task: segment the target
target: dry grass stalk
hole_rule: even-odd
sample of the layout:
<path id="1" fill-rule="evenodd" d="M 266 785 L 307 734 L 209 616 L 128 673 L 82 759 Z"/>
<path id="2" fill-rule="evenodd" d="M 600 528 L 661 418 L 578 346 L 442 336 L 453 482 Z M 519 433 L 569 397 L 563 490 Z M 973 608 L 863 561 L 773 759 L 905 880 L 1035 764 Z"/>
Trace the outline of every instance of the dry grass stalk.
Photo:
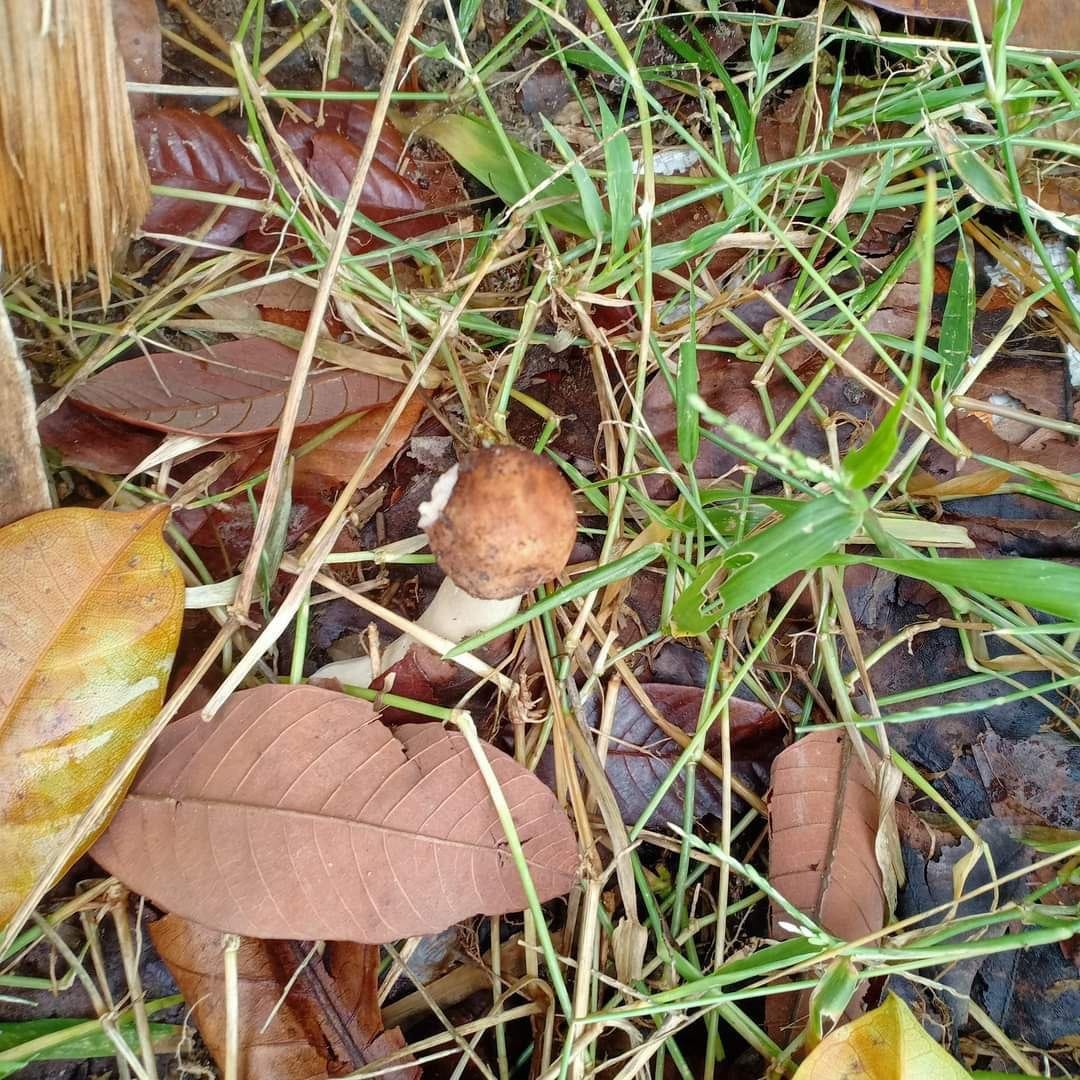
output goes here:
<path id="1" fill-rule="evenodd" d="M 113 256 L 142 220 L 149 206 L 148 176 L 135 139 L 121 58 L 116 43 L 109 0 L 0 0 L 0 217 L 0 243 L 8 269 L 46 269 L 57 287 L 66 286 L 96 267 L 105 301 Z"/>

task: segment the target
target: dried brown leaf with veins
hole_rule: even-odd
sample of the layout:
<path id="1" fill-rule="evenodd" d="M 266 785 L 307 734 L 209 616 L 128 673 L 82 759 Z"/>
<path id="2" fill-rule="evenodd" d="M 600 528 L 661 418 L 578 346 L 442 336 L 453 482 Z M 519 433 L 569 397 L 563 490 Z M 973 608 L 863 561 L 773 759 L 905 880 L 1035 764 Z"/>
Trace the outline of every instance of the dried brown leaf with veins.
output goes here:
<path id="1" fill-rule="evenodd" d="M 518 911 L 526 906 L 526 896 L 485 780 L 464 738 L 433 723 L 386 728 L 367 702 L 311 686 L 265 685 L 233 695 L 210 723 L 194 713 L 171 724 L 155 744 L 112 824 L 93 849 L 94 858 L 128 885 L 170 911 L 214 928 L 255 937 L 385 942 L 442 930 L 465 917 Z M 513 817 L 536 892 L 545 901 L 570 891 L 579 863 L 576 840 L 564 812 L 541 782 L 507 755 L 489 746 L 487 754 Z"/>
<path id="2" fill-rule="evenodd" d="M 868 772 L 845 731 L 829 730 L 810 733 L 778 755 L 773 765 L 769 823 L 770 831 L 769 879 L 772 885 L 791 903 L 827 932 L 847 942 L 878 932 L 884 926 L 888 903 L 875 850 L 879 824 L 879 800 L 876 781 Z M 808 1014 L 808 996 L 804 993 L 787 993 L 768 997 L 766 1007 L 766 1024 L 771 1036 L 783 1046 L 798 1034 Z M 795 934 L 784 925 L 790 918 L 780 907 L 772 907 L 772 934 L 780 940 Z M 863 994 L 857 994 L 848 1008 L 850 1018 L 859 1013 Z"/>
<path id="3" fill-rule="evenodd" d="M 300 942 L 241 939 L 238 955 L 239 1066 L 237 1080 L 317 1080 L 350 1072 L 402 1048 L 405 1042 L 396 1029 L 384 1033 L 377 997 L 378 948 L 329 942 L 321 954 Z M 224 976 L 223 935 L 175 915 L 169 915 L 149 925 L 149 936 L 192 1010 L 193 1020 L 216 1063 L 223 1069 L 226 1057 L 226 996 Z M 386 1074 L 396 1080 L 416 1080 L 420 1069 L 407 1064 Z"/>

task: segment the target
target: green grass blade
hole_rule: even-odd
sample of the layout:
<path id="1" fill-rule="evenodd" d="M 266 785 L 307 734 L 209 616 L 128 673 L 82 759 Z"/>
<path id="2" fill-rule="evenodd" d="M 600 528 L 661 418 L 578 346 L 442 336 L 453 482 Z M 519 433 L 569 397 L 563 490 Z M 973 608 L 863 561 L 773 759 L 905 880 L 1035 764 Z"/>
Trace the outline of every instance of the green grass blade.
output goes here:
<path id="1" fill-rule="evenodd" d="M 936 585 L 945 585 L 1020 603 L 1047 613 L 1071 619 L 1080 619 L 1080 568 L 1061 563 L 1032 558 L 984 559 L 948 558 L 926 559 L 858 558 L 841 556 L 822 559 L 822 564 L 843 565 L 867 564 Z"/>
<path id="2" fill-rule="evenodd" d="M 597 103 L 601 118 L 601 132 L 604 139 L 604 151 L 611 236 L 608 263 L 618 259 L 625 251 L 634 218 L 635 181 L 632 151 L 627 133 L 623 131 L 602 96 L 597 95 Z"/>
<path id="3" fill-rule="evenodd" d="M 446 115 L 424 126 L 422 134 L 436 142 L 464 169 L 492 190 L 509 205 L 514 205 L 527 195 L 504 151 L 502 142 L 490 125 L 478 119 L 462 115 Z M 554 171 L 546 160 L 513 140 L 509 140 L 514 154 L 528 183 L 534 188 L 545 185 L 537 198 L 560 197 L 566 199 L 565 203 L 543 208 L 544 217 L 551 224 L 575 235 L 587 238 L 592 234 L 584 215 L 576 205 L 577 189 L 572 178 L 565 176 L 552 180 Z"/>
<path id="4" fill-rule="evenodd" d="M 696 341 L 692 338 L 681 344 L 679 365 L 676 381 L 677 448 L 680 460 L 689 470 L 697 458 L 700 442 L 700 426 L 699 415 L 689 404 L 690 396 L 697 393 L 698 385 L 698 365 Z"/>
<path id="5" fill-rule="evenodd" d="M 592 235 L 600 241 L 607 228 L 607 216 L 595 185 L 589 176 L 579 157 L 572 149 L 564 136 L 550 121 L 547 117 L 541 114 L 540 118 L 545 129 L 559 153 L 570 167 L 571 177 L 576 187 L 581 203 L 583 216 Z"/>
<path id="6" fill-rule="evenodd" d="M 776 524 L 702 563 L 697 573 L 673 607 L 669 631 L 676 635 L 696 635 L 706 631 L 726 614 L 753 602 L 785 578 L 814 565 L 854 533 L 861 522 L 861 512 L 848 501 L 835 494 L 818 498 L 804 505 Z M 721 572 L 727 575 L 714 590 L 713 582 Z"/>

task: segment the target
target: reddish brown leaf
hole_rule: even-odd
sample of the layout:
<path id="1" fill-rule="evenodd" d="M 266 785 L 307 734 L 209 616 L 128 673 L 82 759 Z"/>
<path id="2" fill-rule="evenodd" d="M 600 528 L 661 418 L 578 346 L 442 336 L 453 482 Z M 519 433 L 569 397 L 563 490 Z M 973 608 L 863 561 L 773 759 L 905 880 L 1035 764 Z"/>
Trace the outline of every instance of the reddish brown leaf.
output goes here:
<path id="1" fill-rule="evenodd" d="M 1060 0 L 1025 0 L 1016 27 L 1010 38 L 1010 44 L 1058 52 L 1080 52 L 1080 5 Z M 967 0 L 865 0 L 872 6 L 898 14 L 939 20 L 969 23 L 970 18 Z M 975 0 L 984 34 L 991 35 L 993 24 L 993 0 Z"/>
<path id="2" fill-rule="evenodd" d="M 307 161 L 313 136 L 321 132 L 329 132 L 342 136 L 361 149 L 370 130 L 375 107 L 371 102 L 327 100 L 319 108 L 319 103 L 309 103 L 310 122 L 289 118 L 278 124 L 278 130 L 301 161 Z M 405 155 L 405 141 L 392 123 L 386 122 L 380 131 L 375 150 L 375 159 L 393 171 L 397 171 Z M 327 91 L 348 92 L 357 89 L 348 80 L 338 79 L 327 82 Z"/>
<path id="3" fill-rule="evenodd" d="M 136 120 L 136 135 L 146 160 L 152 184 L 215 194 L 231 192 L 239 197 L 261 199 L 269 192 L 268 183 L 239 137 L 214 118 L 192 110 L 165 107 L 142 116 Z M 143 231 L 183 237 L 195 233 L 212 214 L 222 211 L 203 238 L 210 244 L 229 245 L 259 220 L 258 211 L 237 207 L 220 207 L 212 203 L 161 195 L 154 197 L 149 214 L 143 223 Z"/>
<path id="4" fill-rule="evenodd" d="M 159 739 L 107 832 L 94 848 L 94 858 L 133 889 L 171 911 L 208 925 L 252 936 L 380 942 L 439 931 L 464 917 L 520 911 L 526 899 L 486 785 L 463 738 L 435 724 L 405 725 L 392 732 L 379 722 L 368 703 L 312 686 L 268 685 L 234 695 L 210 724 L 195 714 L 173 723 Z M 514 818 L 538 895 L 548 900 L 571 889 L 577 865 L 577 846 L 566 816 L 541 782 L 506 755 L 490 747 L 486 750 Z"/>
<path id="5" fill-rule="evenodd" d="M 388 121 L 382 126 L 358 205 L 359 212 L 379 223 L 394 235 L 405 239 L 447 225 L 447 215 L 428 212 L 464 204 L 467 198 L 459 176 L 446 157 L 433 160 L 407 155 L 403 137 Z M 335 201 L 344 203 L 357 169 L 373 116 L 373 106 L 367 102 L 327 101 L 323 106 L 320 120 L 317 107 L 310 110 L 314 122 L 308 123 L 291 118 L 281 121 L 278 129 L 316 186 Z M 269 220 L 250 232 L 244 243 L 261 251 L 271 237 L 276 244 L 281 225 Z M 350 248 L 354 253 L 380 243 L 365 230 L 355 229 L 350 239 Z M 347 80 L 333 80 L 327 87 L 333 90 L 354 90 Z"/>
<path id="6" fill-rule="evenodd" d="M 418 702 L 450 706 L 456 704 L 464 693 L 479 681 L 479 677 L 452 661 L 444 660 L 434 650 L 415 642 L 402 658 L 373 680 L 372 687 Z M 476 649 L 474 655 L 494 667 L 506 659 L 512 643 L 512 634 L 505 634 Z M 385 707 L 380 713 L 380 720 L 391 726 L 404 723 L 415 723 L 417 717 L 415 713 L 393 707 Z"/>
<path id="7" fill-rule="evenodd" d="M 219 437 L 273 432 L 278 427 L 297 353 L 285 346 L 258 337 L 217 344 L 193 354 L 157 353 L 114 364 L 80 386 L 72 395 L 81 405 L 132 424 L 164 431 Z M 309 375 L 298 416 L 298 426 L 319 425 L 390 400 L 401 390 L 398 384 L 374 375 L 346 370 L 323 368 Z"/>
<path id="8" fill-rule="evenodd" d="M 309 175 L 326 195 L 341 202 L 345 201 L 360 160 L 362 148 L 344 136 L 333 132 L 319 132 L 312 136 L 310 143 L 310 156 L 307 163 Z M 371 163 L 358 206 L 359 211 L 376 220 L 382 221 L 404 214 L 419 212 L 425 208 L 423 197 L 413 183 L 376 157 Z"/>
<path id="9" fill-rule="evenodd" d="M 625 823 L 635 824 L 683 749 L 659 729 L 627 687 L 618 690 L 610 740 L 606 756 L 606 771 Z M 786 729 L 781 715 L 758 703 L 732 698 L 730 706 L 732 754 L 741 767 L 737 769 L 741 780 L 752 785 L 754 778 L 750 762 L 769 759 L 778 749 Z M 661 716 L 691 736 L 696 730 L 704 691 L 698 687 L 647 682 L 641 686 Z M 697 770 L 694 806 L 696 816 L 721 814 L 723 802 L 723 784 L 705 769 Z M 682 822 L 685 794 L 684 780 L 679 776 L 648 821 L 655 829 Z M 721 733 L 717 726 L 706 739 L 706 750 L 716 758 L 721 754 Z"/>
<path id="10" fill-rule="evenodd" d="M 394 405 L 387 403 L 370 409 L 337 435 L 297 460 L 294 473 L 294 490 L 340 485 L 350 481 L 355 470 L 373 446 Z M 415 397 L 406 404 L 400 417 L 385 439 L 380 443 L 378 451 L 360 483 L 361 487 L 369 485 L 397 454 L 408 439 L 425 408 L 422 398 Z M 293 440 L 296 447 L 313 436 L 313 431 L 305 429 Z"/>
<path id="11" fill-rule="evenodd" d="M 114 475 L 127 475 L 161 443 L 161 435 L 128 425 L 80 408 L 69 401 L 65 401 L 37 425 L 43 446 L 53 451 L 59 458 L 62 465 L 81 468 Z"/>
<path id="12" fill-rule="evenodd" d="M 269 942 L 243 938 L 238 954 L 239 1080 L 317 1080 L 350 1072 L 398 1047 L 385 1042 L 404 1043 L 397 1031 L 380 1035 L 382 1023 L 377 1001 L 378 950 L 370 946 L 329 944 L 325 955 L 312 957 L 290 984 L 308 950 L 292 942 Z M 226 1014 L 222 934 L 170 914 L 148 926 L 151 939 L 190 1006 L 199 1032 L 219 1067 L 224 1068 Z M 412 1080 L 420 1071 L 413 1066 L 387 1073 L 396 1080 Z"/>
<path id="13" fill-rule="evenodd" d="M 193 545 L 201 549 L 204 560 L 213 573 L 220 570 L 226 577 L 235 571 L 236 565 L 248 554 L 254 532 L 254 521 L 250 502 L 243 493 L 211 506 L 176 512 L 172 520 Z M 290 549 L 325 518 L 330 505 L 322 493 L 294 492 L 286 531 L 285 550 Z"/>
<path id="14" fill-rule="evenodd" d="M 464 196 L 459 187 L 447 197 L 447 193 L 431 188 L 426 192 L 404 173 L 396 172 L 377 158 L 372 161 L 358 205 L 359 212 L 381 224 L 394 235 L 403 238 L 419 235 L 445 225 L 446 215 L 427 213 L 423 211 L 460 200 Z M 344 202 L 359 164 L 362 148 L 345 137 L 332 132 L 321 132 L 312 137 L 307 168 L 313 182 L 329 197 L 339 202 Z M 358 229 L 352 233 L 351 248 L 356 251 L 378 242 L 367 233 Z"/>
<path id="15" fill-rule="evenodd" d="M 702 363 L 697 391 L 711 407 L 723 412 L 728 419 L 760 437 L 766 437 L 770 430 L 760 394 L 753 384 L 758 365 L 715 355 Z M 649 429 L 672 462 L 676 462 L 677 410 L 668 382 L 660 375 L 652 380 L 645 394 L 644 413 Z M 730 452 L 710 440 L 702 439 L 693 470 L 698 477 L 711 479 L 726 476 L 746 461 L 743 456 Z M 826 445 L 822 429 L 809 409 L 803 409 L 795 421 L 785 442 L 815 457 L 825 452 Z M 798 397 L 793 387 L 777 376 L 770 388 L 774 413 L 781 417 Z M 666 481 L 664 477 L 649 477 L 648 486 L 651 493 L 660 494 Z"/>
<path id="16" fill-rule="evenodd" d="M 782 752 L 775 760 L 772 771 L 773 792 L 769 801 L 769 881 L 788 901 L 830 933 L 846 941 L 854 940 L 883 928 L 887 904 L 875 852 L 879 813 L 875 784 L 860 761 L 849 737 L 842 731 L 811 732 Z M 808 1012 L 806 995 L 784 994 L 767 998 L 766 1020 L 771 1036 L 785 1046 L 797 1033 Z M 772 911 L 772 934 L 779 940 L 793 936 L 779 924 L 792 918 L 774 904 Z M 858 1013 L 861 995 L 849 1007 L 849 1016 Z"/>

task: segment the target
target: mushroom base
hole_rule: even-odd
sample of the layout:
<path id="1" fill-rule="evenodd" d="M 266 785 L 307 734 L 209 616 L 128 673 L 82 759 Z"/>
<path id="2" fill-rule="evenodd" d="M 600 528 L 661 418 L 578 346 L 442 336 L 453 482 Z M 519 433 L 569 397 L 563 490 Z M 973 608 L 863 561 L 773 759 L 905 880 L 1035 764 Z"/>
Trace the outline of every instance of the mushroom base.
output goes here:
<path id="1" fill-rule="evenodd" d="M 447 577 L 443 580 L 430 605 L 416 621 L 417 626 L 439 637 L 457 643 L 473 635 L 494 627 L 517 612 L 521 601 L 520 596 L 503 599 L 481 599 L 471 596 Z M 360 656 L 352 659 L 333 662 L 320 668 L 311 678 L 335 678 L 342 684 L 368 688 L 374 678 L 370 656 Z M 389 645 L 381 654 L 381 671 L 386 671 L 401 660 L 415 640 L 411 635 L 403 634 Z"/>

